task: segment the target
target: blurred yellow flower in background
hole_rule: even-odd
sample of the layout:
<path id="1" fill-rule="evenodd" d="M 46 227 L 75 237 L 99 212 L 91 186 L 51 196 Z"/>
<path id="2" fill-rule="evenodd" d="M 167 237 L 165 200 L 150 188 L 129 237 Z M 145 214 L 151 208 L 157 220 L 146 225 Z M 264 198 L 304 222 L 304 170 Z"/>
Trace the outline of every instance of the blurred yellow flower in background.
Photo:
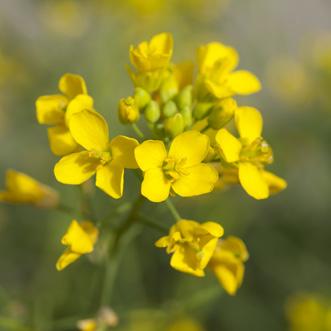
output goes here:
<path id="1" fill-rule="evenodd" d="M 331 301 L 324 297 L 317 294 L 311 293 L 300 293 L 294 295 L 290 297 L 286 306 L 286 313 L 290 328 L 288 329 L 291 331 L 331 331 Z"/>
<path id="2" fill-rule="evenodd" d="M 224 231 L 222 227 L 218 223 L 212 222 L 206 222 L 201 224 L 195 221 L 182 219 L 172 226 L 168 235 L 161 238 L 154 244 L 160 248 L 166 248 L 167 253 L 172 255 L 170 264 L 174 269 L 200 277 L 205 275 L 204 271 L 214 252 L 219 238 L 223 235 Z"/>
<path id="3" fill-rule="evenodd" d="M 202 163 L 208 153 L 209 147 L 209 137 L 196 131 L 187 131 L 175 137 L 171 144 L 168 153 L 163 142 L 158 140 L 146 140 L 135 149 L 135 156 L 139 167 L 144 173 L 144 179 L 142 183 L 141 190 L 142 195 L 154 202 L 158 202 L 165 201 L 169 196 L 171 189 L 180 196 L 186 197 L 204 194 L 212 191 L 218 178 L 217 172 L 214 168 L 207 164 Z"/>
<path id="4" fill-rule="evenodd" d="M 301 105 L 312 100 L 313 94 L 313 90 L 312 81 L 309 77 L 309 73 L 303 62 L 289 57 L 280 57 L 271 60 L 267 68 L 267 76 L 271 90 L 279 98 L 286 103 Z M 301 108 L 292 108 L 300 110 Z"/>
<path id="5" fill-rule="evenodd" d="M 84 221 L 79 223 L 77 220 L 73 220 L 70 225 L 65 234 L 61 239 L 61 243 L 68 247 L 62 255 L 61 255 L 56 264 L 56 267 L 59 272 L 75 261 L 81 256 L 92 252 L 95 244 L 98 238 L 99 232 L 92 222 L 88 221 Z"/>
<path id="6" fill-rule="evenodd" d="M 232 71 L 238 66 L 239 60 L 239 56 L 236 50 L 233 48 L 217 42 L 213 42 L 206 45 L 200 46 L 198 50 L 198 59 L 200 79 L 210 93 L 217 98 L 224 98 L 236 95 L 248 95 L 258 92 L 261 88 L 261 84 L 257 77 L 248 71 L 244 70 Z"/>
<path id="7" fill-rule="evenodd" d="M 69 124 L 70 132 L 77 143 L 86 150 L 64 156 L 54 167 L 54 173 L 57 180 L 63 184 L 78 185 L 84 183 L 96 173 L 96 186 L 112 197 L 118 199 L 123 195 L 124 173 L 124 168 L 134 169 L 138 167 L 134 157 L 134 150 L 138 143 L 135 139 L 120 135 L 114 138 L 110 142 L 108 124 L 102 116 L 94 111 L 83 110 L 70 116 Z"/>
<path id="8" fill-rule="evenodd" d="M 29 176 L 23 173 L 11 169 L 6 171 L 6 190 L 0 192 L 0 202 L 30 204 L 34 205 L 38 207 L 53 208 L 58 205 L 59 201 L 58 193 L 51 188 L 41 183 Z"/>
<path id="9" fill-rule="evenodd" d="M 208 265 L 211 269 L 220 283 L 229 295 L 235 295 L 238 289 L 241 285 L 243 280 L 245 267 L 244 264 L 248 259 L 249 255 L 245 244 L 239 237 L 230 236 L 225 239 L 220 239 Z"/>
<path id="10" fill-rule="evenodd" d="M 48 125 L 48 137 L 51 150 L 55 155 L 62 156 L 71 153 L 77 149 L 78 145 L 72 136 L 68 128 L 68 121 L 70 116 L 74 113 L 84 109 L 93 109 L 93 99 L 87 95 L 87 89 L 85 81 L 81 76 L 72 74 L 64 74 L 59 81 L 59 89 L 63 94 L 48 95 L 39 97 L 36 101 L 36 115 L 39 124 Z"/>

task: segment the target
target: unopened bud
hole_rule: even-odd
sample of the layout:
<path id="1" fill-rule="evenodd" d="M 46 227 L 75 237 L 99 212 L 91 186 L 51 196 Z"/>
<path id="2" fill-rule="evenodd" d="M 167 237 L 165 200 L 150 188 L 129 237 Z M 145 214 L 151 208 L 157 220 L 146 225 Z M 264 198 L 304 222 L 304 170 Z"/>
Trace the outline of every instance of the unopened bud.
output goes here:
<path id="1" fill-rule="evenodd" d="M 212 103 L 206 102 L 200 102 L 198 103 L 197 103 L 193 110 L 193 115 L 195 119 L 200 120 L 206 117 L 209 113 L 213 105 Z"/>
<path id="2" fill-rule="evenodd" d="M 126 97 L 128 98 L 124 98 L 120 99 L 119 106 L 119 118 L 121 122 L 125 124 L 137 122 L 139 119 L 140 115 L 139 110 L 133 97 Z"/>
<path id="3" fill-rule="evenodd" d="M 180 113 L 183 117 L 185 126 L 186 128 L 192 126 L 193 122 L 192 113 L 191 108 L 188 106 L 184 107 L 180 112 Z"/>
<path id="4" fill-rule="evenodd" d="M 149 102 L 149 103 L 146 107 L 144 113 L 144 115 L 147 121 L 151 123 L 154 123 L 158 121 L 160 117 L 160 109 L 159 104 L 155 101 L 153 100 Z"/>
<path id="5" fill-rule="evenodd" d="M 135 90 L 134 98 L 137 106 L 139 109 L 140 110 L 144 109 L 150 101 L 151 100 L 151 96 L 150 95 L 147 91 L 140 87 L 137 87 Z"/>
<path id="6" fill-rule="evenodd" d="M 164 125 L 165 132 L 172 137 L 174 137 L 183 132 L 185 127 L 184 120 L 183 116 L 179 113 L 178 113 L 173 116 L 165 120 Z"/>
<path id="7" fill-rule="evenodd" d="M 161 87 L 160 92 L 161 100 L 164 102 L 166 102 L 176 96 L 178 92 L 178 84 L 176 80 L 173 76 L 170 76 L 169 78 L 164 81 Z"/>
<path id="8" fill-rule="evenodd" d="M 174 101 L 170 100 L 168 102 L 167 101 L 163 107 L 162 112 L 165 117 L 170 117 L 176 114 L 178 109 Z"/>
<path id="9" fill-rule="evenodd" d="M 217 103 L 213 108 L 208 118 L 208 123 L 211 128 L 215 129 L 219 129 L 223 127 L 233 118 L 236 107 L 237 109 L 237 104 L 235 100 L 231 98 L 227 98 Z"/>
<path id="10" fill-rule="evenodd" d="M 177 99 L 177 103 L 179 108 L 181 109 L 185 107 L 190 107 L 192 103 L 192 85 L 188 85 L 179 93 L 176 99 Z"/>

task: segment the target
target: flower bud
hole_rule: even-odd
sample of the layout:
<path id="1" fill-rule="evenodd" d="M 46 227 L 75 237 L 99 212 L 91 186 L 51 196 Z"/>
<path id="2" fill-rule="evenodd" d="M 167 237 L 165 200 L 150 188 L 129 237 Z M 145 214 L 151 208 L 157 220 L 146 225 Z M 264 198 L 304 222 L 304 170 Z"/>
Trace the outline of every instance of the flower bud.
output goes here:
<path id="1" fill-rule="evenodd" d="M 200 102 L 198 103 L 197 103 L 193 110 L 193 115 L 195 119 L 200 120 L 207 116 L 209 113 L 213 105 L 212 103 L 208 102 Z"/>
<path id="2" fill-rule="evenodd" d="M 170 117 L 176 114 L 178 109 L 174 101 L 170 100 L 168 102 L 167 101 L 163 107 L 162 112 L 164 116 L 169 118 Z"/>
<path id="3" fill-rule="evenodd" d="M 193 89 L 192 85 L 188 85 L 179 93 L 176 99 L 177 99 L 177 103 L 179 108 L 181 109 L 185 107 L 190 107 L 192 103 L 192 89 Z"/>
<path id="4" fill-rule="evenodd" d="M 179 113 L 178 113 L 173 116 L 165 120 L 164 125 L 165 132 L 172 137 L 174 137 L 183 132 L 185 127 L 184 120 L 183 116 Z"/>
<path id="5" fill-rule="evenodd" d="M 217 103 L 213 108 L 208 118 L 208 123 L 211 128 L 215 129 L 219 129 L 223 127 L 233 118 L 236 107 L 237 109 L 237 104 L 235 100 L 231 98 L 227 98 Z"/>
<path id="6" fill-rule="evenodd" d="M 187 107 L 182 108 L 180 112 L 180 113 L 183 117 L 185 126 L 186 128 L 192 126 L 193 122 L 192 113 L 191 108 L 189 106 L 185 106 Z"/>
<path id="7" fill-rule="evenodd" d="M 158 121 L 160 117 L 160 109 L 159 105 L 156 101 L 152 100 L 151 100 L 144 110 L 144 115 L 147 121 L 151 123 L 154 123 Z"/>
<path id="8" fill-rule="evenodd" d="M 171 76 L 165 80 L 162 85 L 160 91 L 160 96 L 162 101 L 165 102 L 166 102 L 176 96 L 178 92 L 178 84 L 174 77 L 172 76 Z"/>
<path id="9" fill-rule="evenodd" d="M 139 119 L 140 115 L 139 110 L 133 97 L 126 97 L 128 98 L 124 98 L 120 99 L 119 106 L 119 118 L 121 122 L 125 124 L 137 122 Z"/>
<path id="10" fill-rule="evenodd" d="M 151 96 L 150 95 L 147 91 L 140 87 L 136 87 L 134 97 L 136 104 L 139 109 L 140 110 L 144 109 L 150 101 L 151 100 Z"/>

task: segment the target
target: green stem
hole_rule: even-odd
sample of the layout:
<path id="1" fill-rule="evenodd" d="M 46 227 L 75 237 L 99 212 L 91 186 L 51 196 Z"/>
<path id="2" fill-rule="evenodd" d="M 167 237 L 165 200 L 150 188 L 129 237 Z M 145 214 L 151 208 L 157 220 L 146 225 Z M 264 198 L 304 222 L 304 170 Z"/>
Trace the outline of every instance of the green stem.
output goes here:
<path id="1" fill-rule="evenodd" d="M 81 199 L 81 214 L 84 218 L 93 221 L 91 220 L 95 220 L 95 216 L 93 208 L 89 194 L 88 190 L 88 186 L 90 183 L 91 182 L 87 182 L 80 185 Z"/>
<path id="2" fill-rule="evenodd" d="M 132 127 L 135 132 L 138 136 L 140 138 L 144 138 L 144 134 L 140 129 L 136 123 L 132 123 Z"/>
<path id="3" fill-rule="evenodd" d="M 137 215 L 139 210 L 144 202 L 144 198 L 140 195 L 135 202 L 132 207 L 126 219 L 122 224 L 117 230 L 111 246 L 109 250 L 108 257 L 106 263 L 105 273 L 100 302 L 101 306 L 107 305 L 112 294 L 113 286 L 115 282 L 116 277 L 119 264 L 118 249 L 120 245 L 122 238 L 125 234 L 137 220 Z"/>
<path id="4" fill-rule="evenodd" d="M 145 215 L 139 214 L 139 222 L 146 226 L 150 228 L 155 229 L 164 234 L 167 233 L 168 233 L 169 229 L 164 226 L 157 223 L 153 220 Z"/>
<path id="5" fill-rule="evenodd" d="M 173 216 L 176 221 L 178 221 L 182 219 L 179 213 L 174 205 L 170 199 L 169 197 L 165 202 L 169 210 Z"/>

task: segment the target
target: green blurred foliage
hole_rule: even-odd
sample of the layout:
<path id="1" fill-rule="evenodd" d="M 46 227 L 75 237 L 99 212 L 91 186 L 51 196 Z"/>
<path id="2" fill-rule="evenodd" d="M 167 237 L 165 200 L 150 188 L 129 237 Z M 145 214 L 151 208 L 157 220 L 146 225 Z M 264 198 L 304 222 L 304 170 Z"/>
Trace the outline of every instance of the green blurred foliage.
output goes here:
<path id="1" fill-rule="evenodd" d="M 120 319 L 118 330 L 158 330 L 182 316 L 193 317 L 209 331 L 246 330 L 280 331 L 288 328 L 283 306 L 289 296 L 299 291 L 313 291 L 331 297 L 330 233 L 331 229 L 330 217 L 331 213 L 329 176 L 331 168 L 331 99 L 331 41 L 315 44 L 322 32 L 331 31 L 329 16 L 331 8 L 329 1 L 287 1 L 239 0 L 128 1 L 105 0 L 83 1 L 2 0 L 0 7 L 0 174 L 8 168 L 20 170 L 58 189 L 67 205 L 79 206 L 79 191 L 74 187 L 64 187 L 56 183 L 52 171 L 56 159 L 49 151 L 45 128 L 38 125 L 35 118 L 34 102 L 38 96 L 56 92 L 58 79 L 64 72 L 74 72 L 85 76 L 90 94 L 95 98 L 96 107 L 110 122 L 111 133 L 134 133 L 119 123 L 117 116 L 117 100 L 133 92 L 126 69 L 129 45 L 162 31 L 173 32 L 175 40 L 175 60 L 186 60 L 195 56 L 195 48 L 201 43 L 217 40 L 234 45 L 240 52 L 243 65 L 261 77 L 264 89 L 259 95 L 241 100 L 242 104 L 257 104 L 265 119 L 265 137 L 272 144 L 276 156 L 275 171 L 287 179 L 289 186 L 285 192 L 266 201 L 255 201 L 237 188 L 194 199 L 176 199 L 175 203 L 185 217 L 200 220 L 219 220 L 229 234 L 239 235 L 247 244 L 251 255 L 243 287 L 234 299 L 224 294 L 213 277 L 196 279 L 170 269 L 167 256 L 152 245 L 159 236 L 157 231 L 136 227 L 123 250 L 111 304 Z M 60 239 L 70 220 L 67 215 L 24 207 L 0 205 L 0 330 L 43 331 L 76 330 L 76 321 L 94 316 L 98 308 L 103 272 L 103 267 L 97 254 L 84 258 L 61 273 L 55 270 L 55 262 L 62 250 Z M 124 203 L 111 200 L 98 191 L 93 206 L 101 218 Z M 143 211 L 169 227 L 172 221 L 164 206 L 146 203 Z M 137 179 L 128 175 L 124 200 L 129 202 L 139 189 Z M 119 223 L 125 216 L 125 211 L 115 220 Z"/>

